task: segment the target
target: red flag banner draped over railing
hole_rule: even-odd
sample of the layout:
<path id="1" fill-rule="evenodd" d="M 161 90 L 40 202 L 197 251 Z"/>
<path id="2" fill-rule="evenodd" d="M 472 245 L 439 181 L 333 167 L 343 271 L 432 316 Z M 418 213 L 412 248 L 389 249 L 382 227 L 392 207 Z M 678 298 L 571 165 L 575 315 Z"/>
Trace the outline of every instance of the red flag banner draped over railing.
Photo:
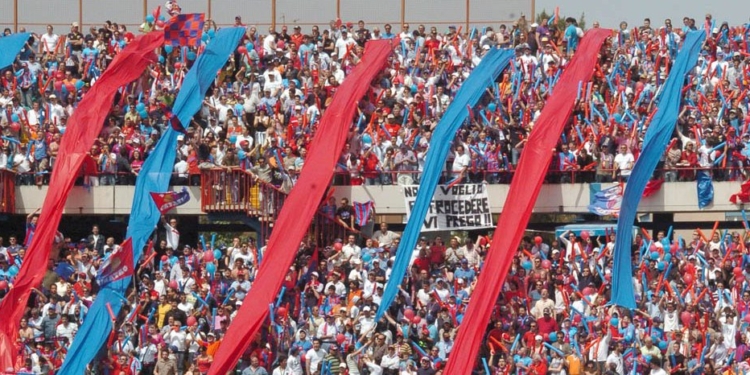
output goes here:
<path id="1" fill-rule="evenodd" d="M 209 375 L 226 374 L 236 363 L 261 327 L 269 312 L 268 304 L 275 301 L 276 295 L 281 286 L 285 274 L 292 263 L 302 240 L 312 219 L 315 214 L 332 178 L 334 168 L 345 143 L 356 109 L 358 100 L 366 93 L 372 80 L 383 67 L 392 50 L 390 41 L 372 41 L 367 43 L 362 60 L 338 89 L 331 104 L 321 119 L 320 126 L 312 142 L 311 147 L 300 177 L 286 200 L 274 226 L 269 242 L 267 252 L 251 289 L 244 300 L 253 302 L 242 305 L 232 322 L 215 356 Z"/>
<path id="2" fill-rule="evenodd" d="M 133 275 L 134 267 L 132 238 L 128 238 L 121 246 L 116 248 L 103 262 L 98 272 L 97 278 L 98 284 L 102 287 L 111 282 L 119 280 Z"/>
<path id="3" fill-rule="evenodd" d="M 750 202 L 750 180 L 749 180 L 742 183 L 740 192 L 736 194 L 732 194 L 729 199 L 731 203 L 735 204 L 739 204 L 746 203 Z"/>
<path id="4" fill-rule="evenodd" d="M 163 44 L 164 37 L 162 32 L 155 32 L 138 37 L 121 52 L 116 57 L 78 106 L 69 121 L 67 129 L 62 141 L 35 233 L 13 287 L 8 294 L 0 303 L 0 350 L 0 369 L 13 367 L 13 359 L 16 355 L 16 342 L 18 335 L 20 320 L 25 310 L 27 300 L 32 289 L 41 283 L 47 269 L 49 252 L 60 221 L 66 200 L 80 169 L 85 156 L 95 141 L 109 112 L 118 89 L 139 77 L 149 64 L 156 60 L 155 50 Z"/>
<path id="5" fill-rule="evenodd" d="M 180 192 L 176 192 L 172 191 L 164 193 L 157 193 L 151 192 L 150 194 L 156 206 L 161 214 L 165 214 L 172 209 L 185 204 L 190 200 L 190 196 L 188 190 L 184 186 Z"/>
<path id="6" fill-rule="evenodd" d="M 579 82 L 586 82 L 591 79 L 601 45 L 612 32 L 607 29 L 591 29 L 586 34 L 577 52 L 561 76 L 553 94 L 545 106 L 524 148 L 516 173 L 505 200 L 505 205 L 483 267 L 486 271 L 481 273 L 456 339 L 444 373 L 452 375 L 471 374 L 490 316 L 529 219 L 553 154 L 551 150 L 555 147 L 562 133 L 564 126 L 569 120 L 574 105 Z"/>
<path id="7" fill-rule="evenodd" d="M 645 198 L 650 196 L 658 192 L 661 188 L 665 180 L 662 178 L 654 180 L 649 180 L 643 192 L 642 197 Z"/>

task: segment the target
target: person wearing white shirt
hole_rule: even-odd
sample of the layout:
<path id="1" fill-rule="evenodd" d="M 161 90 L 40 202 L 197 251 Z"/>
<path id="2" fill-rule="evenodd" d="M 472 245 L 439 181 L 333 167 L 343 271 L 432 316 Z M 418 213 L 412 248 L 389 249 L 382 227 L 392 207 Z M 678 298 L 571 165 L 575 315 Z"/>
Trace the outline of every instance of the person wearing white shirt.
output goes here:
<path id="1" fill-rule="evenodd" d="M 60 324 L 56 327 L 56 336 L 61 337 L 67 338 L 69 344 L 71 343 L 78 329 L 78 325 L 75 323 L 69 322 L 68 316 L 63 314 L 61 318 Z"/>
<path id="2" fill-rule="evenodd" d="M 327 353 L 321 348 L 321 341 L 317 338 L 313 340 L 313 347 L 307 351 L 305 355 L 307 370 L 307 374 L 312 374 L 318 367 L 321 362 Z"/>
<path id="3" fill-rule="evenodd" d="M 618 342 L 615 347 L 615 349 L 609 354 L 607 358 L 606 363 L 607 368 L 612 368 L 612 366 L 615 366 L 615 370 L 618 375 L 624 375 L 624 361 L 622 353 L 623 349 L 623 342 Z"/>
<path id="4" fill-rule="evenodd" d="M 273 28 L 269 26 L 269 34 L 265 37 L 263 41 L 263 45 L 264 51 L 266 56 L 271 56 L 275 55 L 276 51 L 276 34 Z"/>
<path id="5" fill-rule="evenodd" d="M 164 341 L 169 347 L 173 346 L 177 348 L 177 353 L 178 370 L 180 361 L 184 362 L 187 347 L 186 344 L 186 340 L 187 336 L 185 332 L 181 330 L 181 321 L 174 321 L 172 324 L 172 329 L 165 333 L 163 337 Z"/>
<path id="6" fill-rule="evenodd" d="M 279 360 L 279 365 L 273 370 L 272 375 L 290 375 L 294 374 L 290 368 L 288 366 L 287 358 L 282 356 Z"/>
<path id="7" fill-rule="evenodd" d="M 354 48 L 352 46 L 356 45 L 356 41 L 347 34 L 349 33 L 345 30 L 342 30 L 341 33 L 342 34 L 340 38 L 338 38 L 335 44 L 336 51 L 336 55 L 339 61 L 343 60 L 347 56 L 347 52 L 351 53 L 350 48 Z"/>
<path id="8" fill-rule="evenodd" d="M 635 160 L 632 154 L 628 151 L 628 147 L 625 145 L 620 145 L 620 152 L 614 157 L 614 162 L 620 175 L 623 180 L 627 181 L 632 171 L 633 166 Z"/>
<path id="9" fill-rule="evenodd" d="M 40 38 L 39 51 L 40 54 L 48 53 L 49 54 L 53 54 L 58 46 L 58 44 L 60 37 L 59 35 L 53 33 L 53 29 L 52 25 L 46 25 L 47 33 L 43 34 Z"/>
<path id="10" fill-rule="evenodd" d="M 397 370 L 399 367 L 399 358 L 396 352 L 396 345 L 394 344 L 389 347 L 385 355 L 381 359 L 380 365 L 381 369 L 382 374 L 382 369 L 393 370 Z"/>
<path id="11" fill-rule="evenodd" d="M 166 230 L 166 236 L 167 247 L 171 248 L 174 250 L 178 250 L 179 244 L 180 234 L 176 227 L 177 225 L 177 220 L 173 218 L 167 222 L 162 216 L 162 222 Z"/>
<path id="12" fill-rule="evenodd" d="M 360 327 L 360 332 L 369 332 L 368 335 L 372 335 L 372 329 L 376 323 L 371 314 L 371 309 L 369 306 L 365 306 L 362 310 L 361 314 L 358 319 Z"/>
<path id="13" fill-rule="evenodd" d="M 40 120 L 43 114 L 39 107 L 39 102 L 34 102 L 31 109 L 27 111 L 26 115 L 29 126 L 35 127 L 40 124 Z"/>
<path id="14" fill-rule="evenodd" d="M 355 242 L 355 238 L 353 235 L 349 235 L 347 244 L 342 247 L 342 253 L 343 261 L 348 261 L 350 262 L 354 260 L 359 260 L 361 253 L 361 249 Z"/>
<path id="15" fill-rule="evenodd" d="M 112 351 L 117 353 L 126 354 L 133 352 L 135 349 L 131 340 L 127 338 L 124 331 L 119 331 L 117 339 L 112 346 Z"/>
<path id="16" fill-rule="evenodd" d="M 298 348 L 293 348 L 290 352 L 289 356 L 287 358 L 287 374 L 292 375 L 303 375 L 304 371 L 301 364 L 299 351 Z"/>
<path id="17" fill-rule="evenodd" d="M 466 154 L 463 144 L 456 147 L 456 152 L 452 167 L 453 176 L 456 177 L 462 176 L 465 172 L 470 164 L 471 160 L 467 152 Z"/>

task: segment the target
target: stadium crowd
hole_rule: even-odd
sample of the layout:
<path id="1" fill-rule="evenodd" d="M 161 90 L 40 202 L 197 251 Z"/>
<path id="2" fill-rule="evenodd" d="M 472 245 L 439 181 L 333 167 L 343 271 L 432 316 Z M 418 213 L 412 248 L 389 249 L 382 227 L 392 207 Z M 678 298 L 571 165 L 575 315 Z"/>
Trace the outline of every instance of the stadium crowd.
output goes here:
<path id="1" fill-rule="evenodd" d="M 517 59 L 479 103 L 457 137 L 445 171 L 471 182 L 507 183 L 545 101 L 575 51 L 583 32 L 574 18 L 534 24 L 521 17 L 514 25 L 470 30 L 400 26 L 400 30 L 335 22 L 304 35 L 299 27 L 261 32 L 252 26 L 181 139 L 173 184 L 196 184 L 201 169 L 231 167 L 247 169 L 266 182 L 278 183 L 283 171 L 298 172 L 305 163 L 306 148 L 336 89 L 361 58 L 367 39 L 396 39 L 393 58 L 359 103 L 360 116 L 352 122 L 350 140 L 340 159 L 338 184 L 409 184 L 417 181 L 432 130 L 467 76 L 489 48 L 516 48 Z M 614 237 L 567 233 L 558 238 L 524 237 L 498 302 L 476 368 L 494 374 L 703 374 L 740 373 L 749 369 L 748 275 L 747 234 L 696 231 L 690 241 L 637 235 L 632 248 L 638 309 L 630 311 L 609 305 Z M 267 323 L 236 368 L 241 375 L 388 374 L 439 374 L 450 353 L 491 236 L 421 238 L 399 296 L 382 321 L 373 320 L 400 238 L 383 223 L 370 239 L 351 236 L 322 245 L 311 243 L 302 246 Z M 627 180 L 658 95 L 686 30 L 703 27 L 710 30 L 702 55 L 684 91 L 683 109 L 659 175 L 669 181 L 694 179 L 696 169 L 713 169 L 715 179 L 743 179 L 750 154 L 746 90 L 748 76 L 746 27 L 718 26 L 709 14 L 702 23 L 686 17 L 678 29 L 669 20 L 654 28 L 648 19 L 633 29 L 624 21 L 603 48 L 593 81 L 581 83 L 577 105 L 550 167 L 550 182 Z M 176 218 L 165 219 L 152 257 L 138 268 L 136 285 L 99 360 L 90 365 L 91 372 L 115 374 L 205 374 L 229 324 L 252 284 L 265 248 L 248 239 L 236 238 L 229 244 L 185 244 Z M 0 168 L 14 169 L 19 184 L 45 184 L 69 116 L 110 61 L 134 36 L 125 26 L 109 23 L 84 35 L 75 22 L 65 36 L 48 27 L 45 34 L 33 35 L 12 68 L 3 72 L 0 90 L 2 149 Z M 32 295 L 19 334 L 24 344 L 14 370 L 20 373 L 54 373 L 98 291 L 97 270 L 103 259 L 117 247 L 116 234 L 103 235 L 95 226 L 88 237 L 75 243 L 60 233 L 45 281 Z M 80 175 L 82 185 L 132 184 L 142 163 L 167 123 L 166 114 L 199 48 L 185 51 L 164 47 L 158 63 L 116 98 L 110 116 Z M 0 239 L 0 299 L 12 285 L 38 218 L 30 214 L 25 235 L 6 233 L 8 244 Z M 352 207 L 342 204 L 334 212 L 342 222 L 352 222 Z M 153 30 L 161 20 L 147 19 L 138 31 Z M 204 42 L 209 42 L 216 25 L 207 21 Z"/>
<path id="2" fill-rule="evenodd" d="M 479 103 L 456 137 L 445 171 L 460 174 L 465 182 L 509 183 L 528 135 L 584 32 L 573 19 L 530 23 L 521 17 L 514 25 L 469 30 L 403 25 L 398 33 L 389 25 L 369 29 L 362 20 L 358 24 L 335 22 L 304 35 L 299 26 L 263 33 L 250 25 L 244 41 L 220 75 L 202 107 L 180 140 L 180 153 L 174 169 L 174 184 L 199 184 L 200 170 L 215 167 L 260 168 L 295 174 L 300 170 L 319 121 L 338 86 L 361 58 L 366 40 L 386 38 L 397 40 L 392 60 L 372 83 L 372 89 L 359 103 L 360 117 L 354 121 L 350 138 L 338 164 L 336 184 L 389 184 L 418 182 L 432 131 L 464 80 L 488 48 L 515 48 L 518 57 Z M 685 31 L 701 26 L 712 30 L 685 91 L 681 116 L 657 177 L 671 181 L 695 179 L 696 169 L 712 171 L 716 180 L 740 179 L 746 175 L 747 159 L 750 155 L 746 88 L 748 78 L 746 28 L 717 25 L 707 14 L 704 25 L 686 17 L 681 28 L 674 28 L 669 18 L 659 27 L 647 20 L 632 29 L 624 21 L 603 50 L 592 82 L 581 82 L 576 109 L 555 153 L 548 182 L 626 180 L 637 157 L 660 87 L 668 73 Z M 45 34 L 33 35 L 13 66 L 0 77 L 0 119 L 3 135 L 0 168 L 15 170 L 19 184 L 46 184 L 69 117 L 112 58 L 135 35 L 124 26 L 109 22 L 84 34 L 74 22 L 66 36 L 48 26 Z M 187 51 L 165 45 L 158 60 L 140 80 L 122 90 L 95 146 L 81 171 L 81 182 L 90 185 L 132 184 L 167 120 L 165 112 L 172 104 L 183 76 L 201 49 Z M 206 21 L 203 43 L 209 43 L 217 25 Z M 149 17 L 139 31 L 151 31 L 160 21 Z"/>

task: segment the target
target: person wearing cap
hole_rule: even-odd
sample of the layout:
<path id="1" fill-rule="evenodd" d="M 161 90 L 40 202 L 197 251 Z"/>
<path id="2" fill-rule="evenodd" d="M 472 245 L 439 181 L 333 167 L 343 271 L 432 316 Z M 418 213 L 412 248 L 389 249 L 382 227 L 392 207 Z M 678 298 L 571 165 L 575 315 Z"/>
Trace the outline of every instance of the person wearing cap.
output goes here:
<path id="1" fill-rule="evenodd" d="M 338 375 L 342 373 L 341 369 L 341 365 L 344 364 L 342 360 L 342 354 L 337 344 L 333 344 L 329 346 L 328 352 L 324 358 L 323 361 L 324 366 L 328 369 L 328 373 L 334 375 Z"/>
<path id="2" fill-rule="evenodd" d="M 341 28 L 340 32 L 341 36 L 336 40 L 335 45 L 335 55 L 340 63 L 347 57 L 351 54 L 351 50 L 357 43 L 352 37 L 349 32 L 346 28 Z"/>
<path id="3" fill-rule="evenodd" d="M 84 37 L 80 30 L 80 26 L 77 22 L 73 22 L 71 25 L 70 31 L 67 35 L 66 41 L 70 46 L 71 50 L 71 54 L 77 55 L 80 59 L 81 54 L 83 50 L 84 41 Z"/>

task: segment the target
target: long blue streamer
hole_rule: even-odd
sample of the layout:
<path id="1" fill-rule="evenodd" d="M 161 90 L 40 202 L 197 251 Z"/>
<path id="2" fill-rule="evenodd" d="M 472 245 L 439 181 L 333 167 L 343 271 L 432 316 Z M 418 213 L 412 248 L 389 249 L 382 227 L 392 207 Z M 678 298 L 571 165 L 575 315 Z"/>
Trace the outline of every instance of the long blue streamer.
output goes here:
<path id="1" fill-rule="evenodd" d="M 395 298 L 398 292 L 398 288 L 405 274 L 432 199 L 437 188 L 439 178 L 456 132 L 468 116 L 467 105 L 473 108 L 485 92 L 488 82 L 493 82 L 506 67 L 514 56 L 515 51 L 492 49 L 483 58 L 480 63 L 460 88 L 453 102 L 448 108 L 435 130 L 429 147 L 423 174 L 416 200 L 400 243 L 390 278 L 385 288 L 375 319 L 377 321 L 381 318 Z"/>
<path id="2" fill-rule="evenodd" d="M 19 33 L 0 38 L 0 69 L 4 69 L 12 64 L 20 51 L 29 39 L 30 35 L 29 33 Z"/>
<path id="3" fill-rule="evenodd" d="M 677 121 L 682 87 L 686 75 L 696 64 L 702 43 L 705 38 L 705 32 L 701 31 L 689 32 L 682 48 L 678 55 L 667 79 L 663 86 L 661 100 L 656 114 L 646 133 L 643 150 L 634 167 L 624 192 L 618 223 L 617 236 L 615 245 L 614 274 L 612 294 L 612 303 L 630 309 L 636 308 L 635 296 L 631 279 L 632 275 L 631 255 L 632 233 L 630 229 L 635 219 L 637 208 L 646 185 L 670 140 L 675 122 Z"/>
<path id="4" fill-rule="evenodd" d="M 127 236 L 132 238 L 134 258 L 136 262 L 140 259 L 144 247 L 160 218 L 161 214 L 150 196 L 150 192 L 162 192 L 168 189 L 175 158 L 178 132 L 171 127 L 167 129 L 154 150 L 144 163 L 137 179 Z M 220 30 L 205 51 L 197 59 L 194 65 L 186 75 L 172 110 L 182 124 L 189 124 L 192 117 L 201 107 L 204 95 L 216 77 L 216 72 L 223 67 L 245 32 L 243 28 L 228 28 Z M 84 373 L 86 365 L 93 360 L 112 328 L 106 305 L 110 305 L 114 313 L 118 313 L 123 303 L 121 297 L 130 283 L 130 277 L 109 284 L 101 290 L 68 352 L 66 359 L 58 374 L 63 375 L 75 375 Z"/>

